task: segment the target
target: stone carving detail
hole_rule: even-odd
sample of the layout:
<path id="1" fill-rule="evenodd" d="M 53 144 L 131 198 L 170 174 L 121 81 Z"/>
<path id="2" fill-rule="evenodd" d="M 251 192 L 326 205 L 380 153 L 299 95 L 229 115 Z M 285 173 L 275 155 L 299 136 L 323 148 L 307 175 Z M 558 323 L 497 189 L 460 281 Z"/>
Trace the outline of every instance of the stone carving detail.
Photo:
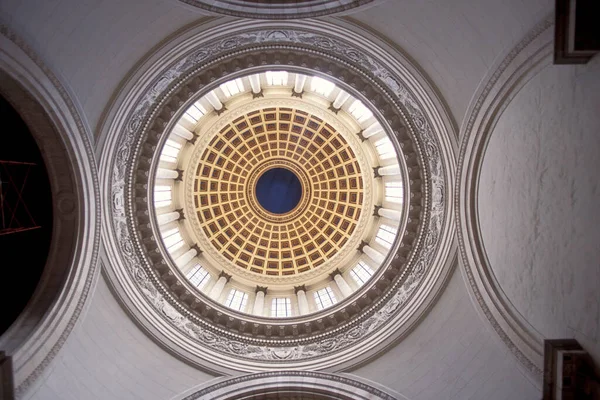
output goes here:
<path id="1" fill-rule="evenodd" d="M 195 50 L 173 63 L 148 89 L 129 118 L 126 131 L 121 134 L 111 180 L 111 193 L 114 230 L 121 254 L 130 275 L 150 303 L 171 325 L 195 340 L 202 346 L 206 346 L 218 352 L 249 360 L 304 360 L 329 354 L 359 343 L 393 318 L 419 286 L 425 273 L 432 264 L 439 249 L 439 240 L 446 214 L 445 200 L 449 193 L 438 141 L 427 118 L 413 95 L 395 75 L 367 54 L 343 41 L 312 32 L 297 29 L 293 30 L 261 30 L 243 33 L 214 41 L 211 45 Z M 133 180 L 132 161 L 138 150 L 138 141 L 158 108 L 157 104 L 187 77 L 211 65 L 220 57 L 251 47 L 254 51 L 292 45 L 300 51 L 321 52 L 361 71 L 370 83 L 388 95 L 394 112 L 410 123 L 409 129 L 416 140 L 412 142 L 425 164 L 421 165 L 424 185 L 422 209 L 425 210 L 420 231 L 414 247 L 420 250 L 411 256 L 407 267 L 388 291 L 355 321 L 342 329 L 336 329 L 333 334 L 320 334 L 301 341 L 286 340 L 286 345 L 272 345 L 265 341 L 239 335 L 212 326 L 178 305 L 177 301 L 156 277 L 148 273 L 150 266 L 135 232 L 127 227 L 135 225 L 130 184 Z M 403 141 L 397 121 L 391 124 L 397 141 Z"/>

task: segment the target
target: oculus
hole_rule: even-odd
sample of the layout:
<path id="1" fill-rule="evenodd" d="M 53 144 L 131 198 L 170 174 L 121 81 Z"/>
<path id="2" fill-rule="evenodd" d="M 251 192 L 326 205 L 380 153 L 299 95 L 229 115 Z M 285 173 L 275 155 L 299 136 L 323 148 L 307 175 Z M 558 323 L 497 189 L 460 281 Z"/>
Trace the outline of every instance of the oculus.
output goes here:
<path id="1" fill-rule="evenodd" d="M 284 168 L 273 168 L 263 173 L 259 178 L 256 184 L 255 192 L 258 203 L 267 211 L 276 214 L 284 214 L 292 210 L 298 205 L 302 192 L 302 186 L 297 176 L 289 170 Z"/>

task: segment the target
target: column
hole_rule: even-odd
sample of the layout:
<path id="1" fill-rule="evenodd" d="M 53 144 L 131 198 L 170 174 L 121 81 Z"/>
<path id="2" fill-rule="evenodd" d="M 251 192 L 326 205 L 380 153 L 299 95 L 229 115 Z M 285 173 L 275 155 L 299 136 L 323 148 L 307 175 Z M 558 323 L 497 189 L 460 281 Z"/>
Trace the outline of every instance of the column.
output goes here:
<path id="1" fill-rule="evenodd" d="M 185 253 L 180 256 L 175 260 L 175 264 L 181 269 L 182 268 L 192 260 L 198 253 L 196 249 L 191 248 Z"/>
<path id="2" fill-rule="evenodd" d="M 399 175 L 400 175 L 401 171 L 400 170 L 400 166 L 397 164 L 393 165 L 387 166 L 377 168 L 377 173 L 382 176 Z"/>
<path id="3" fill-rule="evenodd" d="M 173 131 L 175 134 L 187 140 L 191 140 L 193 137 L 193 133 L 186 128 L 179 124 L 178 124 L 174 127 Z"/>
<path id="4" fill-rule="evenodd" d="M 332 276 L 344 298 L 348 297 L 352 294 L 352 290 L 348 284 L 343 277 L 341 273 L 337 268 L 336 270 L 331 273 L 330 276 Z"/>
<path id="5" fill-rule="evenodd" d="M 363 130 L 362 135 L 365 139 L 373 136 L 381 132 L 383 132 L 383 127 L 377 122 L 376 122 L 371 125 L 365 129 Z"/>
<path id="6" fill-rule="evenodd" d="M 377 210 L 377 214 L 382 217 L 389 219 L 393 221 L 400 221 L 401 219 L 401 213 L 400 211 L 384 208 L 380 208 Z"/>
<path id="7" fill-rule="evenodd" d="M 168 169 L 162 168 L 158 168 L 157 171 L 156 178 L 163 179 L 177 179 L 179 176 L 179 172 L 175 170 Z"/>
<path id="8" fill-rule="evenodd" d="M 214 300 L 218 301 L 222 293 L 225 286 L 231 277 L 231 276 L 223 272 L 221 272 L 217 281 L 210 291 L 209 297 L 213 299 Z"/>
<path id="9" fill-rule="evenodd" d="M 378 264 L 381 265 L 386 257 L 378 251 L 366 244 L 362 248 L 362 252 L 368 256 L 374 261 Z"/>
<path id="10" fill-rule="evenodd" d="M 217 111 L 221 110 L 223 107 L 223 105 L 217 95 L 212 91 L 206 95 L 206 98 L 213 108 Z"/>
<path id="11" fill-rule="evenodd" d="M 341 107 L 346 101 L 350 96 L 349 94 L 342 90 L 338 94 L 335 99 L 332 105 L 333 107 L 334 108 L 339 110 Z"/>
<path id="12" fill-rule="evenodd" d="M 301 285 L 303 286 L 294 287 L 297 298 L 299 309 L 299 314 L 301 315 L 305 315 L 309 313 L 310 312 L 306 295 L 306 289 L 304 285 Z"/>
<path id="13" fill-rule="evenodd" d="M 306 75 L 296 74 L 294 88 L 294 93 L 299 94 L 303 93 L 303 89 L 307 78 Z"/>
<path id="14" fill-rule="evenodd" d="M 170 212 L 163 214 L 161 214 L 157 216 L 157 221 L 159 225 L 163 225 L 168 223 L 174 221 L 178 220 L 181 217 L 180 212 L 176 211 L 172 211 L 174 212 Z"/>
<path id="15" fill-rule="evenodd" d="M 264 301 L 267 290 L 267 287 L 263 287 L 257 286 L 255 292 L 256 294 L 253 309 L 253 314 L 259 316 L 263 316 L 264 308 Z"/>
<path id="16" fill-rule="evenodd" d="M 255 75 L 251 75 L 248 77 L 249 79 L 253 95 L 254 94 L 258 94 L 261 92 L 260 75 L 258 74 L 253 74 Z"/>

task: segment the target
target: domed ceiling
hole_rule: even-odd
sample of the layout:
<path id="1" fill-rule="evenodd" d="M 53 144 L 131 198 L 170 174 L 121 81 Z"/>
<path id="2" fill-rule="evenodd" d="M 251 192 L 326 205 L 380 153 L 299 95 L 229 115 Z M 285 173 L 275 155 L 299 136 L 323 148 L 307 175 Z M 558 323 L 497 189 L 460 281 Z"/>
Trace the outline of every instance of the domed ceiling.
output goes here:
<path id="1" fill-rule="evenodd" d="M 201 227 L 211 244 L 238 267 L 260 274 L 273 275 L 291 275 L 317 268 L 343 247 L 356 228 L 363 202 L 363 186 L 360 167 L 351 148 L 341 135 L 329 124 L 315 116 L 299 110 L 285 107 L 274 107 L 254 111 L 232 121 L 215 136 L 204 151 L 197 166 L 194 184 L 194 200 Z M 300 198 L 293 210 L 282 213 L 269 212 L 256 197 L 260 192 L 257 185 L 266 174 L 277 169 L 289 170 L 301 185 Z M 293 194 L 285 192 L 284 197 Z"/>
<path id="2" fill-rule="evenodd" d="M 142 79 L 131 79 L 131 95 L 117 102 L 111 138 L 103 164 L 111 198 L 106 241 L 113 260 L 108 275 L 133 311 L 157 340 L 191 362 L 227 370 L 256 371 L 272 368 L 313 369 L 348 366 L 379 351 L 408 330 L 416 317 L 427 309 L 450 268 L 452 251 L 451 186 L 454 172 L 451 130 L 435 107 L 435 91 L 424 88 L 399 62 L 386 63 L 369 53 L 382 51 L 373 43 L 343 41 L 356 35 L 336 24 L 306 21 L 262 28 L 254 23 L 245 31 L 245 21 L 233 22 L 225 34 L 216 20 L 213 27 L 203 27 L 200 34 L 176 38 L 165 54 L 140 69 L 148 72 Z"/>

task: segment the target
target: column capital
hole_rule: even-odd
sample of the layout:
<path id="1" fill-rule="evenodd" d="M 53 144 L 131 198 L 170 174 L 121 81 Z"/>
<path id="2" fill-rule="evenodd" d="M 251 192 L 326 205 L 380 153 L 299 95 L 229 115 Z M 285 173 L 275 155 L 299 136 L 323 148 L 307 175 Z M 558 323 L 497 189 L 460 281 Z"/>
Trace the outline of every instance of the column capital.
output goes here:
<path id="1" fill-rule="evenodd" d="M 374 178 L 380 178 L 383 176 L 379 174 L 379 168 L 381 167 L 377 166 L 379 167 L 373 167 Z"/>
<path id="2" fill-rule="evenodd" d="M 178 209 L 174 210 L 179 213 L 179 218 L 176 220 L 180 221 L 184 219 L 185 219 L 185 217 L 184 213 L 183 208 Z"/>
<path id="3" fill-rule="evenodd" d="M 256 286 L 255 293 L 262 292 L 266 295 L 267 293 L 268 287 Z"/>
<path id="4" fill-rule="evenodd" d="M 306 294 L 306 287 L 305 285 L 301 285 L 299 286 L 295 286 L 294 289 L 295 294 L 296 294 L 300 291 L 304 291 Z"/>
<path id="5" fill-rule="evenodd" d="M 229 281 L 230 280 L 232 276 L 223 271 L 221 271 L 219 275 L 219 278 L 223 277 L 225 278 L 228 283 Z"/>
<path id="6" fill-rule="evenodd" d="M 228 110 L 225 106 L 226 105 L 224 105 L 223 104 L 221 108 L 217 110 L 218 109 L 213 110 L 216 112 L 217 116 L 219 116 L 223 113 Z"/>
<path id="7" fill-rule="evenodd" d="M 375 205 L 374 208 L 373 216 L 379 216 L 379 210 L 383 207 L 379 205 Z"/>
<path id="8" fill-rule="evenodd" d="M 332 111 L 334 114 L 338 114 L 338 113 L 341 108 L 337 108 L 334 106 L 334 102 L 332 102 L 328 108 L 328 110 Z"/>
<path id="9" fill-rule="evenodd" d="M 336 268 L 336 269 L 329 274 L 330 277 L 335 280 L 335 276 L 339 275 L 341 276 L 342 274 L 340 270 Z"/>
<path id="10" fill-rule="evenodd" d="M 196 250 L 196 251 L 198 255 L 203 253 L 203 251 L 202 251 L 197 243 L 196 243 L 190 247 L 191 249 Z"/>
<path id="11" fill-rule="evenodd" d="M 364 136 L 364 130 L 361 129 L 357 134 L 357 135 L 361 141 L 362 142 L 366 141 L 368 138 Z"/>
<path id="12" fill-rule="evenodd" d="M 302 98 L 304 92 L 303 90 L 300 92 L 296 92 L 294 88 L 292 88 L 291 98 L 292 97 Z"/>
<path id="13" fill-rule="evenodd" d="M 174 180 L 179 181 L 183 181 L 183 177 L 184 171 L 181 169 L 177 169 L 174 171 L 176 171 L 178 175 L 176 179 Z"/>
<path id="14" fill-rule="evenodd" d="M 359 245 L 357 249 L 359 252 L 364 253 L 364 250 L 363 250 L 365 246 L 368 246 L 368 243 L 367 242 L 363 240 Z"/>

